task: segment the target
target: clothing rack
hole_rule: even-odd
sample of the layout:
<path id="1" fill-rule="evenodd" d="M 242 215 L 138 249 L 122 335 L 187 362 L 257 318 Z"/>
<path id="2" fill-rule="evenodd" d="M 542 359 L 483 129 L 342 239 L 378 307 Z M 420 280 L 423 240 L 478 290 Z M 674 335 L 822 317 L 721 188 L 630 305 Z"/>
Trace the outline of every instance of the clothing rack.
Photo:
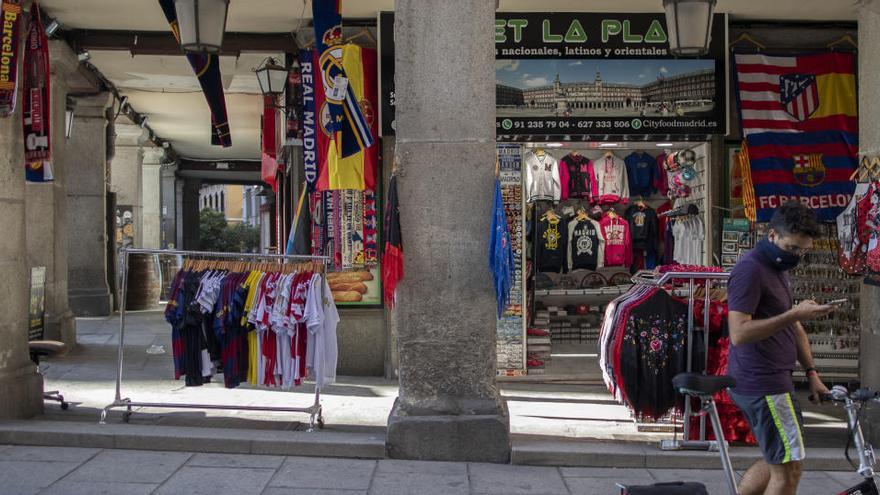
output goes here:
<path id="1" fill-rule="evenodd" d="M 704 340 L 704 364 L 702 373 L 706 374 L 708 369 L 710 313 L 710 295 L 713 282 L 727 281 L 730 276 L 730 272 L 668 272 L 660 274 L 650 271 L 643 270 L 635 274 L 632 278 L 633 284 L 660 287 L 677 280 L 686 281 L 688 286 L 688 308 L 687 359 L 686 372 L 692 372 L 693 362 L 693 345 L 695 298 L 696 280 L 702 280 L 705 284 L 704 290 L 705 296 L 703 313 L 704 321 L 703 329 L 706 334 Z M 706 433 L 706 416 L 692 411 L 691 401 L 686 397 L 684 412 L 683 440 L 678 440 L 676 429 L 674 440 L 661 440 L 661 450 L 669 451 L 676 450 L 701 450 L 718 451 L 717 441 L 708 441 Z M 690 417 L 699 415 L 700 421 L 700 433 L 699 440 L 690 441 Z"/>
<path id="2" fill-rule="evenodd" d="M 298 408 L 288 407 L 231 405 L 194 404 L 190 403 L 138 402 L 122 397 L 122 379 L 124 355 L 125 322 L 126 312 L 126 296 L 128 285 L 128 267 L 130 254 L 168 255 L 195 258 L 223 258 L 245 260 L 276 260 L 280 263 L 287 261 L 296 261 L 313 262 L 324 267 L 329 260 L 328 256 L 314 256 L 248 253 L 231 253 L 207 251 L 194 251 L 127 248 L 122 251 L 122 279 L 119 292 L 120 308 L 120 328 L 117 360 L 115 400 L 100 412 L 99 424 L 106 424 L 106 418 L 110 410 L 117 408 L 126 408 L 122 421 L 129 422 L 133 407 L 191 409 L 236 410 L 306 413 L 310 415 L 308 432 L 314 431 L 315 423 L 322 429 L 324 425 L 320 400 L 320 389 L 316 383 L 314 401 L 311 406 Z"/>

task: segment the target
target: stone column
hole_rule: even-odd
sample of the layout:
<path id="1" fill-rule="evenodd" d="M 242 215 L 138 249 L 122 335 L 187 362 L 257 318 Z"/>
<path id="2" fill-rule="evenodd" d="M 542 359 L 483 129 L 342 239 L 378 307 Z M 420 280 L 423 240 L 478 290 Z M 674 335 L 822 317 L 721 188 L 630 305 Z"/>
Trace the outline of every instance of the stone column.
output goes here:
<path id="1" fill-rule="evenodd" d="M 880 63 L 880 53 L 876 49 L 880 40 L 880 1 L 875 1 L 870 7 L 861 9 L 859 17 L 859 64 L 859 130 L 860 154 L 864 156 L 880 156 L 880 122 L 877 118 L 880 114 L 880 73 L 876 69 L 874 62 Z M 861 300 L 860 373 L 861 385 L 880 391 L 880 362 L 875 355 L 880 346 L 880 288 L 862 284 Z M 872 405 L 869 410 L 870 440 L 876 445 L 880 440 L 880 408 Z"/>
<path id="2" fill-rule="evenodd" d="M 172 163 L 160 166 L 161 182 L 160 188 L 161 194 L 161 248 L 166 249 L 173 249 L 178 246 L 176 234 L 177 232 L 176 224 L 177 226 L 176 175 L 177 165 Z"/>
<path id="3" fill-rule="evenodd" d="M 0 315 L 0 418 L 27 418 L 42 413 L 43 405 L 41 394 L 42 379 L 29 357 L 28 346 L 29 274 L 26 250 L 24 149 L 22 132 L 21 95 L 19 91 L 19 100 L 12 115 L 0 118 L 0 198 L 0 207 L 3 213 L 0 217 L 0 273 L 0 295 L 4 308 Z"/>
<path id="4" fill-rule="evenodd" d="M 68 268 L 67 191 L 66 187 L 68 162 L 67 139 L 65 135 L 66 113 L 69 107 L 67 95 L 73 92 L 85 92 L 94 91 L 93 81 L 84 76 L 79 70 L 79 60 L 66 43 L 53 40 L 50 44 L 52 141 L 54 181 L 45 183 L 28 183 L 26 198 L 26 224 L 28 267 L 42 266 L 46 268 L 44 338 L 61 341 L 72 347 L 76 344 L 75 319 L 68 302 Z"/>
<path id="5" fill-rule="evenodd" d="M 106 109 L 112 104 L 112 96 L 108 93 L 101 93 L 76 99 L 77 109 L 75 124 L 76 131 L 67 144 L 69 160 L 67 197 L 69 226 L 69 297 L 71 309 L 79 316 L 102 316 L 111 314 L 113 299 L 109 290 L 107 267 L 107 227 L 106 223 L 107 163 Z"/>
<path id="6" fill-rule="evenodd" d="M 161 188 L 161 168 L 165 153 L 165 150 L 150 143 L 146 143 L 143 149 L 142 174 L 141 186 L 142 212 L 141 222 L 142 228 L 141 247 L 151 249 L 157 249 L 161 247 L 161 205 L 162 201 Z"/>
<path id="7" fill-rule="evenodd" d="M 143 229 L 142 221 L 143 209 L 142 189 L 143 147 L 147 137 L 147 132 L 139 126 L 134 124 L 126 117 L 119 117 L 114 124 L 115 137 L 113 158 L 110 163 L 110 190 L 116 194 L 116 206 L 126 209 L 131 209 L 133 216 L 134 235 L 132 247 L 142 247 Z M 116 239 L 117 248 L 121 247 Z"/>
<path id="8" fill-rule="evenodd" d="M 396 5 L 396 86 L 401 89 L 397 106 L 397 157 L 406 275 L 400 287 L 394 317 L 398 331 L 400 394 L 388 420 L 387 453 L 392 458 L 494 462 L 508 462 L 510 450 L 508 412 L 495 386 L 495 299 L 487 261 L 495 152 L 495 94 L 493 25 L 495 2 L 491 0 L 463 0 L 451 3 L 429 0 L 397 0 Z"/>

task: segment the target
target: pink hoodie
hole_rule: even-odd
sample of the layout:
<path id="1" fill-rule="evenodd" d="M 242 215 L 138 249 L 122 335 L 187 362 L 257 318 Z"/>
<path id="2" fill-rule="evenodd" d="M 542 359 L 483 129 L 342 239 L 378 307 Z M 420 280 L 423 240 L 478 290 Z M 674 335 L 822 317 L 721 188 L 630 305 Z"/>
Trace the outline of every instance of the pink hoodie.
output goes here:
<path id="1" fill-rule="evenodd" d="M 632 244 L 630 230 L 628 222 L 623 218 L 616 216 L 606 215 L 600 221 L 601 232 L 605 240 L 605 266 L 621 266 L 629 268 L 632 264 Z"/>

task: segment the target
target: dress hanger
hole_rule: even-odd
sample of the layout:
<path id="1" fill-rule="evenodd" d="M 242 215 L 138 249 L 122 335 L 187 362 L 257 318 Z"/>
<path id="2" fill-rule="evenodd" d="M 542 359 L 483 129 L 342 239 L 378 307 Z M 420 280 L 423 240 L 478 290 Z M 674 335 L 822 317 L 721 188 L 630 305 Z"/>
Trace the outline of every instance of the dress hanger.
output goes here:
<path id="1" fill-rule="evenodd" d="M 536 148 L 534 152 L 535 155 L 540 157 L 545 155 L 546 153 L 544 149 L 542 148 Z"/>

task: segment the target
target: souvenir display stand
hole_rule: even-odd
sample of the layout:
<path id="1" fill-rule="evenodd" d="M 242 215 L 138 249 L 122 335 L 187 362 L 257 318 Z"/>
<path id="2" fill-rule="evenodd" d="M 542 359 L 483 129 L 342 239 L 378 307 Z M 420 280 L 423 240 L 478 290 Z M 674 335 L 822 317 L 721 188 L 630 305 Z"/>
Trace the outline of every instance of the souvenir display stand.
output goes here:
<path id="1" fill-rule="evenodd" d="M 138 402 L 123 396 L 122 391 L 126 321 L 126 295 L 128 287 L 128 275 L 129 255 L 134 254 L 169 255 L 202 260 L 257 261 L 265 262 L 274 261 L 280 266 L 283 261 L 311 263 L 315 272 L 324 276 L 324 268 L 329 258 L 321 256 L 311 256 L 268 254 L 229 253 L 204 251 L 163 250 L 155 249 L 127 249 L 122 252 L 122 281 L 120 289 L 120 331 L 119 335 L 116 374 L 115 400 L 101 410 L 99 424 L 105 424 L 108 413 L 113 409 L 124 408 L 123 421 L 128 422 L 134 407 L 189 409 L 236 410 L 255 411 L 267 411 L 309 414 L 309 431 L 313 431 L 316 424 L 322 429 L 324 425 L 320 400 L 320 387 L 315 386 L 314 402 L 308 407 L 286 407 L 206 404 L 158 402 Z"/>

